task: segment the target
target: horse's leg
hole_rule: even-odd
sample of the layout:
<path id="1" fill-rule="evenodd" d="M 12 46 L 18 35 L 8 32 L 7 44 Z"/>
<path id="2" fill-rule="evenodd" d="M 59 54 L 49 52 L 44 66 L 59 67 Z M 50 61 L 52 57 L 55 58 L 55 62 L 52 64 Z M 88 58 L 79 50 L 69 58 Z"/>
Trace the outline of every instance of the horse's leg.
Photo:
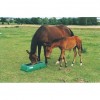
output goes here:
<path id="1" fill-rule="evenodd" d="M 41 51 L 41 45 L 38 45 L 38 61 L 40 61 L 40 57 Z"/>
<path id="2" fill-rule="evenodd" d="M 60 63 L 60 57 L 59 57 L 55 64 L 56 64 L 56 65 Z"/>
<path id="3" fill-rule="evenodd" d="M 71 65 L 72 67 L 75 62 L 75 59 L 77 55 L 76 47 L 73 48 L 74 53 L 74 57 Z"/>
<path id="4" fill-rule="evenodd" d="M 55 64 L 56 64 L 56 65 L 60 63 L 60 57 L 59 57 Z M 64 62 L 64 58 L 63 57 L 62 62 Z"/>
<path id="5" fill-rule="evenodd" d="M 80 66 L 82 66 L 82 58 L 81 53 L 81 49 L 78 49 L 78 53 L 80 57 Z"/>
<path id="6" fill-rule="evenodd" d="M 47 63 L 46 51 L 46 46 L 43 46 L 44 50 L 45 62 L 47 65 L 48 61 Z"/>
<path id="7" fill-rule="evenodd" d="M 67 62 L 65 56 L 65 52 L 64 50 L 63 59 L 62 57 L 62 62 L 66 63 L 65 64 L 65 67 L 67 67 Z"/>
<path id="8" fill-rule="evenodd" d="M 60 61 L 60 70 L 62 66 L 62 61 L 64 57 L 65 51 L 66 50 L 61 50 Z"/>
<path id="9" fill-rule="evenodd" d="M 56 65 L 60 63 L 61 55 L 60 55 L 58 59 L 55 64 L 56 64 Z M 62 62 L 64 62 L 64 58 L 63 57 Z"/>
<path id="10" fill-rule="evenodd" d="M 63 58 L 65 65 L 66 68 L 67 66 L 67 62 L 65 57 L 65 53 Z"/>

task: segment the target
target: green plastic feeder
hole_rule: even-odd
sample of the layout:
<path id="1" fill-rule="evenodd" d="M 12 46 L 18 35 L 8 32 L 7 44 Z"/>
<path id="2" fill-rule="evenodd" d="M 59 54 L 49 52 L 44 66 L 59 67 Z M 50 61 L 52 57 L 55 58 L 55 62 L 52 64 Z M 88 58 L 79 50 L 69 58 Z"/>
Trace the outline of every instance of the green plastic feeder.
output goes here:
<path id="1" fill-rule="evenodd" d="M 22 64 L 21 66 L 21 70 L 28 72 L 29 72 L 43 68 L 47 67 L 45 66 L 47 65 L 43 62 L 39 62 L 33 65 L 31 64 Z"/>

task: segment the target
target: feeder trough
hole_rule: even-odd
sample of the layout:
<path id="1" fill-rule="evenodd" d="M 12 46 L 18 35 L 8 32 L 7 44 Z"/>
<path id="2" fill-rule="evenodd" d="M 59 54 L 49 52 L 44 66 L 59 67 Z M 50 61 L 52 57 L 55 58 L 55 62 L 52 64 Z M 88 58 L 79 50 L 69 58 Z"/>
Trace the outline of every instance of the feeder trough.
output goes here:
<path id="1" fill-rule="evenodd" d="M 39 69 L 47 67 L 45 66 L 47 65 L 43 62 L 39 62 L 33 65 L 31 64 L 22 64 L 21 66 L 21 70 L 28 72 L 30 72 L 34 70 L 38 70 Z"/>

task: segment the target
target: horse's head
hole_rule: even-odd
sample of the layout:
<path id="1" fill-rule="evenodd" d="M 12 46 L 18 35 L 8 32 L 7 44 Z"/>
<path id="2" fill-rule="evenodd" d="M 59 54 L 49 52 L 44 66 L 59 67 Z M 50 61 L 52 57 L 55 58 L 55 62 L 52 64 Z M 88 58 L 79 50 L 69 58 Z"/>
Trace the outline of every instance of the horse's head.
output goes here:
<path id="1" fill-rule="evenodd" d="M 50 58 L 50 56 L 52 52 L 52 50 L 51 43 L 44 43 L 44 44 L 46 48 L 46 58 Z"/>
<path id="2" fill-rule="evenodd" d="M 31 62 L 31 64 L 34 64 L 38 62 L 38 56 L 35 54 L 33 54 L 27 50 L 25 51 L 29 54 L 29 58 Z"/>

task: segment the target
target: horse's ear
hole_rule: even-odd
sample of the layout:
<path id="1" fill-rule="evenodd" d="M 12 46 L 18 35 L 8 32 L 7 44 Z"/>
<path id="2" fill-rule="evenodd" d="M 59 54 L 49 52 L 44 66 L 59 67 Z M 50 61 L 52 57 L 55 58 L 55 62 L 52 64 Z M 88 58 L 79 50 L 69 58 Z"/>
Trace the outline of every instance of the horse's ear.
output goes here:
<path id="1" fill-rule="evenodd" d="M 29 54 L 31 53 L 27 50 L 25 51 Z"/>

